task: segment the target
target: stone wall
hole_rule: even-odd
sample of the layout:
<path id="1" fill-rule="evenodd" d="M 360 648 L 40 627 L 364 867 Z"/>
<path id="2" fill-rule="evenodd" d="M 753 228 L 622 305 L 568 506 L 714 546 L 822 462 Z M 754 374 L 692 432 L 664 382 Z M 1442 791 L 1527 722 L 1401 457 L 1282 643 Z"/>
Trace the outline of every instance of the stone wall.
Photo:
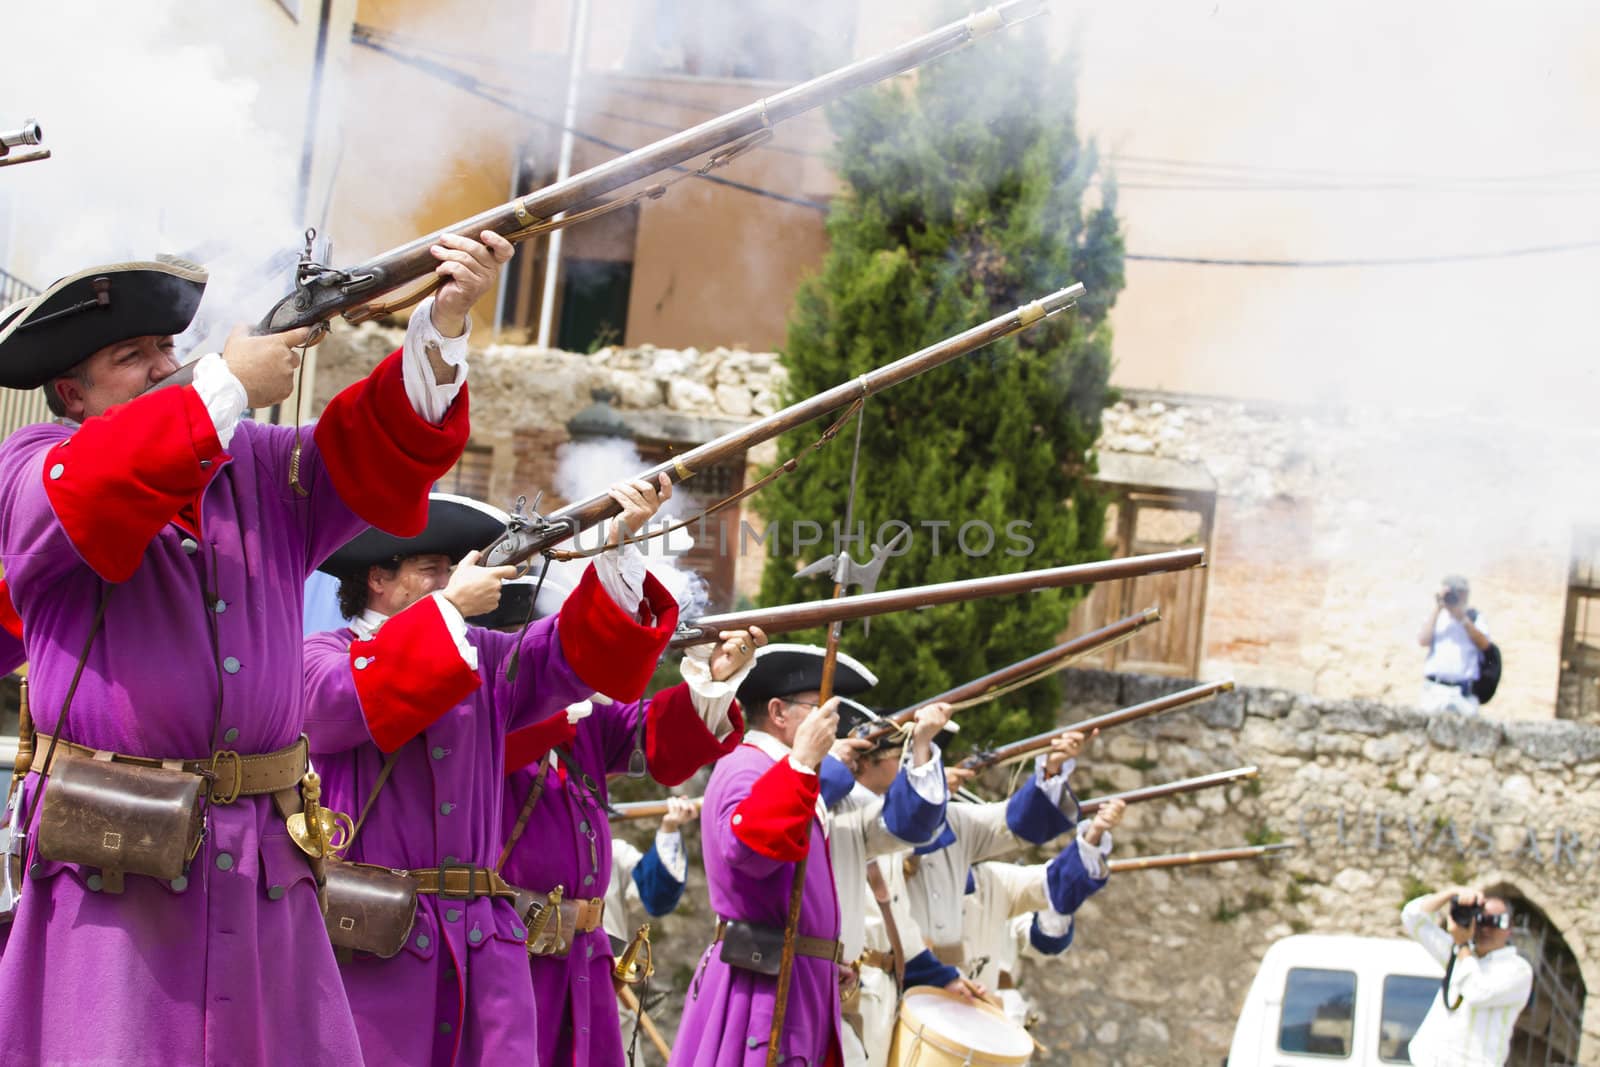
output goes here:
<path id="1" fill-rule="evenodd" d="M 1441 716 L 1368 702 L 1314 698 L 1273 689 L 1243 688 L 1208 704 L 1121 729 L 1102 738 L 1073 780 L 1080 795 L 1093 795 L 1256 763 L 1263 773 L 1255 782 L 1133 808 L 1116 839 L 1117 856 L 1145 855 L 1280 840 L 1297 848 L 1270 861 L 1120 874 L 1081 910 L 1075 946 L 1060 960 L 1026 964 L 1020 984 L 1046 1015 L 1035 1035 L 1055 1052 L 1045 1061 L 1077 1067 L 1218 1064 L 1226 1054 L 1237 1015 L 1261 957 L 1274 941 L 1299 931 L 1399 937 L 1399 908 L 1407 895 L 1457 882 L 1508 883 L 1550 917 L 1578 959 L 1590 992 L 1600 992 L 1600 968 L 1591 948 L 1600 944 L 1600 912 L 1591 902 L 1600 882 L 1600 727 L 1563 722 L 1509 723 Z M 657 925 L 661 983 L 675 986 L 664 1009 L 672 1018 L 711 924 L 700 868 L 694 864 L 683 910 Z M 1177 680 L 1075 671 L 1067 676 L 1071 720 L 1181 687 Z M 1590 998 L 1581 1064 L 1600 1065 L 1600 1000 Z"/>

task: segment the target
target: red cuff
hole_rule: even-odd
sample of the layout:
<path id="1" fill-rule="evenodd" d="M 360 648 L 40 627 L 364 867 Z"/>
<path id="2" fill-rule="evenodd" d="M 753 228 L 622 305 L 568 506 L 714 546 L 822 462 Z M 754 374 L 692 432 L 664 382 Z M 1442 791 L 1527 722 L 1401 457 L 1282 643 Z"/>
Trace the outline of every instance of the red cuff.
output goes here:
<path id="1" fill-rule="evenodd" d="M 601 585 L 592 563 L 558 613 L 557 630 L 563 656 L 570 667 L 590 689 L 623 703 L 640 700 L 677 625 L 678 609 L 676 601 L 657 578 L 647 572 L 644 587 L 644 601 L 655 620 L 653 625 L 640 624 L 636 612 L 617 605 Z"/>
<path id="2" fill-rule="evenodd" d="M 537 723 L 509 733 L 506 739 L 506 776 L 539 762 L 555 747 L 568 744 L 576 737 L 577 729 L 563 710 Z"/>
<path id="3" fill-rule="evenodd" d="M 765 857 L 782 862 L 796 862 L 806 857 L 809 851 L 811 822 L 816 816 L 815 806 L 820 790 L 820 776 L 797 771 L 786 757 L 776 763 L 755 782 L 750 793 L 735 809 L 731 818 L 732 832 L 745 845 Z"/>
<path id="4" fill-rule="evenodd" d="M 401 351 L 394 352 L 362 380 L 344 389 L 330 402 L 316 426 L 315 440 L 332 484 L 339 497 L 364 521 L 396 536 L 414 537 L 426 528 L 429 489 L 452 468 L 463 452 L 469 433 L 467 389 L 464 385 L 439 427 L 429 423 L 415 412 L 405 392 Z"/>
<path id="5" fill-rule="evenodd" d="M 109 583 L 131 579 L 151 542 L 185 505 L 193 505 L 226 458 L 205 404 L 191 385 L 152 392 L 89 419 L 70 437 L 53 446 L 45 454 L 42 473 L 46 494 L 59 523 L 85 562 Z"/>
<path id="6" fill-rule="evenodd" d="M 0 578 L 0 627 L 20 641 L 23 637 L 22 622 L 13 604 L 9 593 L 9 589 L 3 578 Z"/>
<path id="7" fill-rule="evenodd" d="M 481 683 L 478 673 L 464 662 L 434 597 L 428 597 L 387 620 L 371 640 L 356 640 L 350 647 L 354 683 L 371 738 L 387 754 L 417 735 L 476 690 Z"/>
<path id="8" fill-rule="evenodd" d="M 701 768 L 728 754 L 742 742 L 745 726 L 741 711 L 735 702 L 730 709 L 730 718 L 734 728 L 726 740 L 718 741 L 699 714 L 687 684 L 681 683 L 655 694 L 646 712 L 645 751 L 650 774 L 660 784 L 670 787 L 682 784 Z"/>

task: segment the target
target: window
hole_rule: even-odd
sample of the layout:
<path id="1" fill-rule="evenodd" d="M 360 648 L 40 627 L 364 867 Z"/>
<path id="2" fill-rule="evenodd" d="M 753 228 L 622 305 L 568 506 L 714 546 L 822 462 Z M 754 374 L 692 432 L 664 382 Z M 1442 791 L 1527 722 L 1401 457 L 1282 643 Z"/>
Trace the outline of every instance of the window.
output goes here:
<path id="1" fill-rule="evenodd" d="M 1349 1058 L 1353 1042 L 1356 977 L 1353 972 L 1303 968 L 1290 969 L 1286 980 L 1279 1032 L 1278 1046 L 1281 1051 L 1334 1058 Z"/>
<path id="2" fill-rule="evenodd" d="M 1600 721 L 1600 528 L 1585 528 L 1575 532 L 1570 568 L 1557 700 L 1557 717 L 1593 722 Z"/>
<path id="3" fill-rule="evenodd" d="M 1379 1058 L 1386 1063 L 1410 1063 L 1408 1044 L 1420 1026 L 1440 988 L 1439 978 L 1390 975 L 1384 978 L 1379 1037 Z"/>
<path id="4" fill-rule="evenodd" d="M 561 262 L 563 292 L 560 301 L 557 347 L 568 352 L 591 352 L 606 346 L 621 344 L 625 335 L 633 266 L 631 262 L 581 259 L 566 257 Z"/>

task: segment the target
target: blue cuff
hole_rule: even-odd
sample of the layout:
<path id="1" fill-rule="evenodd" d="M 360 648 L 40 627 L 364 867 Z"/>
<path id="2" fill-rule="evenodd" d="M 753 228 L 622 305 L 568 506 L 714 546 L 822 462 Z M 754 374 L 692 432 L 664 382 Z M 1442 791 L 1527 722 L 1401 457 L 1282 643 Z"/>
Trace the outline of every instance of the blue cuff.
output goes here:
<path id="1" fill-rule="evenodd" d="M 1007 803 L 1006 816 L 1007 826 L 1016 837 L 1031 844 L 1044 844 L 1075 829 L 1078 811 L 1077 801 L 1069 787 L 1064 793 L 1063 804 L 1070 802 L 1071 812 L 1070 816 L 1055 805 L 1039 786 L 1036 775 L 1029 777 Z"/>
<path id="2" fill-rule="evenodd" d="M 1066 951 L 1072 943 L 1075 930 L 1075 921 L 1070 925 L 1066 933 L 1058 937 L 1045 934 L 1040 927 L 1037 913 L 1035 913 L 1030 927 L 1029 936 L 1030 944 L 1039 952 L 1046 955 L 1058 955 Z"/>
<path id="3" fill-rule="evenodd" d="M 955 967 L 942 963 L 934 954 L 930 948 L 925 950 L 907 962 L 905 976 L 905 983 L 907 988 L 914 986 L 931 986 L 942 988 L 961 977 L 959 970 Z"/>
<path id="4" fill-rule="evenodd" d="M 820 792 L 826 808 L 832 809 L 846 797 L 855 787 L 856 781 L 849 769 L 843 762 L 829 754 L 824 757 L 818 772 L 820 779 Z"/>
<path id="5" fill-rule="evenodd" d="M 667 915 L 677 908 L 685 888 L 685 883 L 678 881 L 668 872 L 653 844 L 635 866 L 631 876 L 639 892 L 643 908 L 650 915 L 656 917 Z"/>
<path id="6" fill-rule="evenodd" d="M 927 843 L 914 848 L 914 854 L 920 856 L 940 851 L 948 847 L 958 839 L 946 820 L 935 838 Z"/>
<path id="7" fill-rule="evenodd" d="M 882 812 L 886 827 L 893 836 L 912 845 L 920 845 L 932 841 L 939 836 L 945 821 L 945 802 L 932 803 L 920 795 L 912 785 L 903 766 L 885 794 Z"/>
<path id="8" fill-rule="evenodd" d="M 1077 841 L 1075 840 L 1048 864 L 1046 871 L 1046 887 L 1052 909 L 1063 915 L 1072 915 L 1091 896 L 1105 886 L 1107 880 L 1091 878 L 1083 864 Z"/>

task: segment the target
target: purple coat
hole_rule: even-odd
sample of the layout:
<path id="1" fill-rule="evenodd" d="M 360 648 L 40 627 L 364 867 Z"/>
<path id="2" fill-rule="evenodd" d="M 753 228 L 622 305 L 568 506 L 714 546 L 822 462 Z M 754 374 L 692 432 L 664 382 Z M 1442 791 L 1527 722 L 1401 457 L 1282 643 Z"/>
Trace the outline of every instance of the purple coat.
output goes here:
<path id="1" fill-rule="evenodd" d="M 781 929 L 784 925 L 795 864 L 772 859 L 750 847 L 734 828 L 738 809 L 776 762 L 753 744 L 744 744 L 716 764 L 706 790 L 701 820 L 704 861 L 712 907 L 719 918 L 749 921 Z M 670 1067 L 763 1067 L 766 1057 L 778 979 L 727 966 L 719 957 L 720 944 L 708 947 L 692 977 Z M 786 1015 L 781 1063 L 813 1067 L 838 1061 L 839 988 L 837 966 L 829 961 L 796 956 Z M 809 861 L 806 867 L 799 927 L 800 934 L 833 940 L 840 936 L 840 912 L 823 824 L 814 817 L 809 820 Z"/>
<path id="2" fill-rule="evenodd" d="M 531 624 L 522 638 L 516 679 L 506 680 L 507 659 L 518 643 L 517 636 L 471 627 L 467 639 L 478 651 L 481 686 L 401 746 L 395 766 L 346 859 L 404 869 L 420 869 L 445 863 L 494 868 L 503 839 L 500 821 L 507 731 L 541 719 L 592 692 L 566 663 L 552 617 Z M 404 950 L 391 960 L 361 955 L 340 967 L 367 1061 L 374 1064 L 535 1063 L 535 1003 L 527 971 L 524 926 L 510 900 L 486 898 L 464 901 L 419 894 L 415 924 Z M 352 672 L 351 630 L 317 634 L 306 640 L 307 731 L 328 806 L 356 817 L 372 789 L 386 758 L 372 738 Z M 433 639 L 457 656 L 441 620 Z M 401 613 L 438 610 L 425 601 Z"/>
<path id="3" fill-rule="evenodd" d="M 33 865 L 0 966 L 0 1001 L 5 1013 L 4 1051 L 10 1062 L 150 1064 L 360 1062 L 360 1051 L 308 868 L 267 795 L 210 808 L 207 834 L 186 878 L 170 884 L 131 874 L 121 895 L 105 894 L 88 870 L 54 863 Z M 334 493 L 312 432 L 302 432 L 301 480 L 311 495 L 298 496 L 287 483 L 293 430 L 243 422 L 201 496 L 199 537 L 168 521 L 137 554 L 148 529 L 119 527 L 132 506 L 125 497 L 107 502 L 107 537 L 130 539 L 136 570 L 110 588 L 105 615 L 73 703 L 68 733 L 77 742 L 120 753 L 200 759 L 210 754 L 214 715 L 220 706 L 219 745 L 247 754 L 273 751 L 295 742 L 302 727 L 300 589 L 313 566 L 364 526 Z M 44 486 L 57 467 L 108 461 L 67 447 L 45 451 L 72 435 L 64 425 L 36 425 L 15 432 L 0 449 L 0 562 L 27 634 L 32 704 L 40 731 L 52 730 L 105 584 L 85 562 L 81 542 L 69 537 Z M 39 793 L 37 773 L 27 782 L 30 799 Z"/>

